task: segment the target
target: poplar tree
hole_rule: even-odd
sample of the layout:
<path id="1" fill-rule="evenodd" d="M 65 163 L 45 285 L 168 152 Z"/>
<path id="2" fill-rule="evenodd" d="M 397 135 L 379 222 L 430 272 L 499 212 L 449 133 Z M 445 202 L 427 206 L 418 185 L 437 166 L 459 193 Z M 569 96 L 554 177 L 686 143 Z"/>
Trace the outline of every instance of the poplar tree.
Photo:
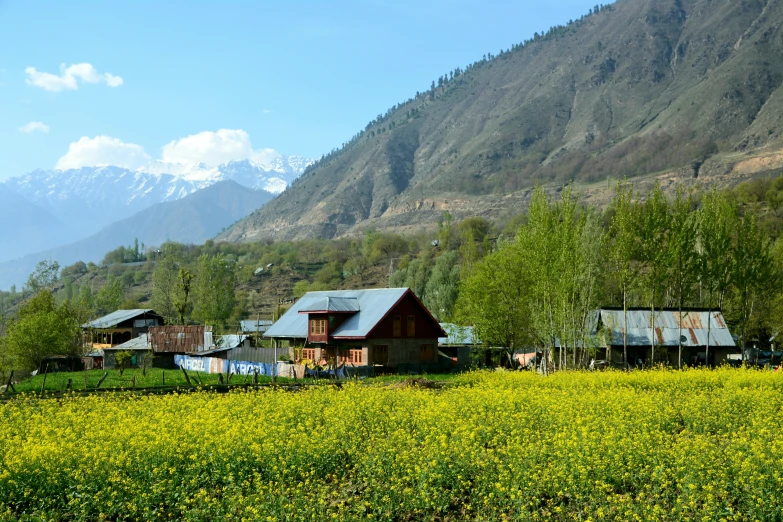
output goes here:
<path id="1" fill-rule="evenodd" d="M 621 292 L 623 311 L 623 366 L 627 368 L 627 312 L 629 296 L 637 281 L 638 269 L 636 258 L 638 251 L 638 233 L 637 218 L 638 206 L 634 199 L 634 193 L 632 188 L 626 181 L 622 181 L 617 184 L 613 205 L 614 214 L 611 220 L 609 257 L 610 265 L 619 282 Z M 611 345 L 610 345 L 608 358 L 611 365 Z"/>
<path id="2" fill-rule="evenodd" d="M 229 318 L 236 303 L 235 295 L 236 277 L 233 265 L 221 254 L 214 256 L 203 254 L 198 260 L 194 286 L 194 300 L 193 317 L 200 322 L 213 325 L 224 322 Z"/>
<path id="3" fill-rule="evenodd" d="M 755 215 L 747 214 L 737 221 L 735 244 L 732 250 L 733 258 L 732 282 L 739 302 L 740 318 L 740 342 L 744 359 L 745 343 L 749 325 L 757 312 L 757 300 L 764 292 L 774 284 L 773 260 L 769 238 L 760 230 Z"/>
<path id="4" fill-rule="evenodd" d="M 723 195 L 714 190 L 704 195 L 696 216 L 697 228 L 697 275 L 700 286 L 701 302 L 707 304 L 709 320 L 707 327 L 707 355 L 711 344 L 711 327 L 714 307 L 723 312 L 725 297 L 731 286 L 731 279 L 733 259 L 732 254 L 732 237 L 736 221 L 737 207 Z"/>
<path id="5" fill-rule="evenodd" d="M 655 359 L 656 330 L 655 313 L 656 304 L 664 291 L 667 272 L 670 262 L 669 234 L 672 224 L 668 204 L 659 184 L 656 182 L 654 189 L 650 192 L 647 199 L 641 207 L 639 228 L 640 244 L 640 260 L 644 269 L 643 280 L 648 295 L 651 314 L 651 364 Z"/>
<path id="6" fill-rule="evenodd" d="M 678 187 L 676 196 L 671 209 L 671 219 L 668 246 L 669 253 L 668 258 L 669 264 L 667 275 L 671 292 L 678 306 L 678 368 L 682 363 L 682 310 L 685 303 L 690 300 L 692 288 L 697 278 L 699 263 L 699 259 L 696 249 L 696 241 L 698 229 L 698 216 L 691 212 L 691 197 L 685 198 L 682 189 Z"/>

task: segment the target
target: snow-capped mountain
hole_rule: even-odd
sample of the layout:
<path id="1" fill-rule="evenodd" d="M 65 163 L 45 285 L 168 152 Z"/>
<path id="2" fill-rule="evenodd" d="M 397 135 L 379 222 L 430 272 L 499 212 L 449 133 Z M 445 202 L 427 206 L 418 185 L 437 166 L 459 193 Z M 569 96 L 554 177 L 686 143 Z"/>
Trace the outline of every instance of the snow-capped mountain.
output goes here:
<path id="1" fill-rule="evenodd" d="M 68 170 L 36 170 L 24 175 L 10 178 L 4 183 L 9 189 L 46 210 L 76 230 L 75 237 L 63 237 L 63 244 L 90 235 L 111 223 L 127 217 L 156 203 L 176 200 L 221 181 L 232 180 L 246 187 L 278 194 L 303 172 L 312 161 L 301 157 L 277 155 L 265 165 L 249 160 L 233 161 L 218 166 L 170 164 L 157 161 L 134 171 L 114 166 L 90 167 Z"/>

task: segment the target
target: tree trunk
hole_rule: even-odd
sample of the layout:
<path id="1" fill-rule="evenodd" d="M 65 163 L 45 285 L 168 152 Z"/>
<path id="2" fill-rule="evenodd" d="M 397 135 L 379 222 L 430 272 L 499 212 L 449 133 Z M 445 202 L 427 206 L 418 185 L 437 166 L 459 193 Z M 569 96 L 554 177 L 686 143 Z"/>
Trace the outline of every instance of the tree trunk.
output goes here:
<path id="1" fill-rule="evenodd" d="M 625 370 L 627 367 L 627 293 L 624 289 L 623 294 L 623 317 L 624 321 L 623 328 L 623 365 Z"/>

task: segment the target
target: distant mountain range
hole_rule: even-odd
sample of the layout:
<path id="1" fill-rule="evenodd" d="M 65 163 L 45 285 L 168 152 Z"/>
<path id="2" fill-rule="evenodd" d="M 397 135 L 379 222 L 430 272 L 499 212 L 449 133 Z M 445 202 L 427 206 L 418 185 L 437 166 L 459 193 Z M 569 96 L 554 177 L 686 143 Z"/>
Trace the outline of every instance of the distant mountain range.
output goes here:
<path id="1" fill-rule="evenodd" d="M 30 254 L 21 258 L 0 263 L 0 288 L 8 288 L 13 284 L 21 286 L 40 260 L 57 260 L 63 267 L 78 261 L 99 263 L 107 252 L 117 247 L 130 245 L 137 239 L 148 246 L 158 245 L 170 240 L 186 243 L 200 244 L 218 234 L 221 230 L 260 207 L 275 196 L 271 192 L 244 187 L 232 180 L 220 181 L 177 200 L 168 202 L 157 203 L 127 218 L 111 224 L 94 234 L 71 244 Z"/>
<path id="2" fill-rule="evenodd" d="M 537 182 L 557 186 L 572 180 L 607 190 L 606 178 L 639 177 L 661 179 L 664 185 L 734 183 L 762 173 L 780 172 L 783 160 L 783 2 L 764 0 L 620 0 L 555 27 L 495 56 L 487 56 L 465 68 L 457 68 L 437 80 L 429 90 L 393 107 L 359 131 L 347 145 L 316 163 L 283 194 L 220 236 L 229 242 L 358 234 L 367 228 L 409 230 L 433 227 L 446 209 L 457 219 L 472 215 L 497 218 L 523 211 L 532 186 Z"/>
<path id="3" fill-rule="evenodd" d="M 297 157 L 277 157 L 268 165 L 262 165 L 249 160 L 235 161 L 211 168 L 201 164 L 191 166 L 156 162 L 136 171 L 113 166 L 91 167 L 69 170 L 37 170 L 21 176 L 13 177 L 0 184 L 0 219 L 15 226 L 4 227 L 0 245 L 0 262 L 55 247 L 69 244 L 96 233 L 111 224 L 129 217 L 155 204 L 175 201 L 222 181 L 234 181 L 242 186 L 276 195 L 285 190 L 304 170 L 313 161 Z"/>

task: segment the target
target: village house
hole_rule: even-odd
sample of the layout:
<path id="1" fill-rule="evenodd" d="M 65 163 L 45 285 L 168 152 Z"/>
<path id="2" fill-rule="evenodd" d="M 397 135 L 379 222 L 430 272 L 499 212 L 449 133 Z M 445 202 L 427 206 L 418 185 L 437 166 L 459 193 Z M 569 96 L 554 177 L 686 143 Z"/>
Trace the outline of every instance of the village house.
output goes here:
<path id="1" fill-rule="evenodd" d="M 721 312 L 696 309 L 683 310 L 681 314 L 677 310 L 669 309 L 655 310 L 654 339 L 652 313 L 650 309 L 636 308 L 626 310 L 627 328 L 625 328 L 624 313 L 621 308 L 602 308 L 593 316 L 594 330 L 600 346 L 597 358 L 611 359 L 610 363 L 615 366 L 621 366 L 623 361 L 623 331 L 626 330 L 627 360 L 630 366 L 648 365 L 652 354 L 653 340 L 655 345 L 655 363 L 665 362 L 672 366 L 677 367 L 679 363 L 679 346 L 682 345 L 682 365 L 719 365 L 728 360 L 729 354 L 740 353 L 728 328 Z"/>
<path id="2" fill-rule="evenodd" d="M 324 360 L 357 368 L 387 368 L 398 372 L 419 371 L 441 371 L 453 367 L 453 359 L 438 352 L 438 339 L 449 336 L 409 288 L 381 289 L 309 292 L 293 305 L 263 336 L 277 341 L 287 341 L 290 347 L 291 356 L 316 361 Z"/>
<path id="3" fill-rule="evenodd" d="M 469 364 L 472 352 L 482 347 L 481 341 L 477 339 L 474 333 L 474 327 L 470 326 L 460 326 L 453 323 L 440 323 L 441 328 L 447 333 L 447 337 L 442 337 L 438 339 L 438 349 L 440 354 L 451 359 L 453 367 L 462 369 Z M 484 349 L 481 357 L 485 360 L 489 358 L 491 363 L 491 350 Z"/>
<path id="4" fill-rule="evenodd" d="M 101 350 L 119 345 L 136 338 L 140 335 L 147 332 L 150 327 L 163 325 L 165 321 L 162 316 L 158 315 L 151 309 L 131 309 L 129 310 L 118 310 L 82 325 L 87 337 L 87 344 L 93 350 Z"/>

